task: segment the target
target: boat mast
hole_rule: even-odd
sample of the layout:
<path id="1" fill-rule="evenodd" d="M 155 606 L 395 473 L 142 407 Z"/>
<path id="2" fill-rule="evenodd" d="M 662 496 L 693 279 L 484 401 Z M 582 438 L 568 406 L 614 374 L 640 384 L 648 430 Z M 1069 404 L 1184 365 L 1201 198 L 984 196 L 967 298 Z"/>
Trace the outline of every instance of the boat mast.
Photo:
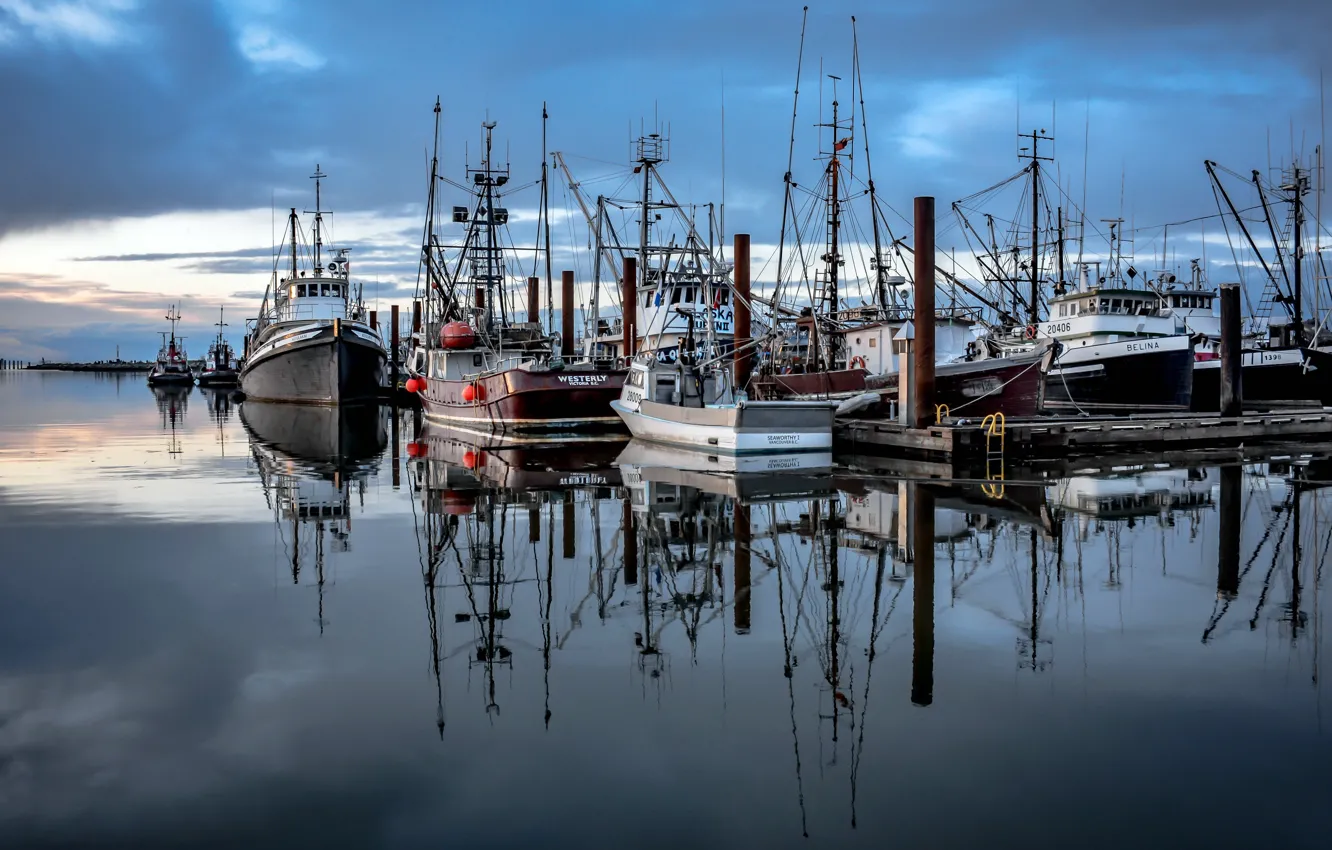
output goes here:
<path id="1" fill-rule="evenodd" d="M 859 86 L 859 99 L 866 164 L 866 176 L 871 209 L 871 219 L 874 248 L 872 267 L 875 272 L 875 298 L 881 311 L 885 316 L 889 308 L 887 288 L 885 284 L 885 270 L 882 258 L 879 212 L 877 204 L 876 190 L 872 175 L 866 114 L 863 94 L 864 88 L 858 53 L 858 39 L 856 31 L 856 19 L 852 15 L 853 43 L 853 84 Z"/>
<path id="2" fill-rule="evenodd" d="M 545 102 L 543 102 L 542 129 L 542 161 L 541 182 L 542 194 L 541 203 L 543 212 L 545 255 L 545 273 L 548 334 L 554 334 L 553 301 L 553 287 L 551 249 L 551 236 L 549 214 L 548 165 L 546 152 L 547 146 L 547 123 L 548 115 Z"/>
<path id="3" fill-rule="evenodd" d="M 1032 213 L 1031 230 L 1032 248 L 1031 252 L 1029 305 L 1028 325 L 1035 326 L 1040 322 L 1039 295 L 1040 267 L 1040 185 L 1041 181 L 1040 168 L 1040 161 L 1051 161 L 1053 157 L 1040 157 L 1038 149 L 1039 140 L 1053 140 L 1042 129 L 1028 134 L 1019 134 L 1020 138 L 1032 140 L 1031 152 L 1028 157 L 1025 146 L 1019 149 L 1019 158 L 1031 158 Z"/>
<path id="4" fill-rule="evenodd" d="M 290 207 L 289 225 L 291 233 L 291 274 L 290 279 L 293 284 L 298 276 L 297 253 L 298 249 L 297 244 L 297 235 L 298 223 L 296 209 Z"/>
<path id="5" fill-rule="evenodd" d="M 310 177 L 316 181 L 316 206 L 314 222 L 313 244 L 314 248 L 314 273 L 316 277 L 321 276 L 322 272 L 321 256 L 322 238 L 321 179 L 327 176 L 321 170 L 317 163 L 315 173 Z"/>
<path id="6" fill-rule="evenodd" d="M 1297 346 L 1304 346 L 1304 330 L 1302 300 L 1302 269 L 1303 251 L 1301 227 L 1303 214 L 1302 199 L 1304 188 L 1304 179 L 1300 168 L 1297 164 L 1293 169 L 1293 252 L 1293 303 L 1295 327 L 1295 342 Z"/>

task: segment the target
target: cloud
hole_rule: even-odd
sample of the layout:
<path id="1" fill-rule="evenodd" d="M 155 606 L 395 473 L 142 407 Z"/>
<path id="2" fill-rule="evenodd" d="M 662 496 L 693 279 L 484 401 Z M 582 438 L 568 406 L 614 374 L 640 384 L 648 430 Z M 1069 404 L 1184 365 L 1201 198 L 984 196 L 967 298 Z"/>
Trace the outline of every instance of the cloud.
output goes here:
<path id="1" fill-rule="evenodd" d="M 41 42 L 51 42 L 65 40 L 107 46 L 131 40 L 134 34 L 122 19 L 125 14 L 137 10 L 137 0 L 67 0 L 63 2 L 45 2 L 30 0 L 0 0 L 0 43 L 16 40 L 17 33 L 26 32 Z"/>
<path id="2" fill-rule="evenodd" d="M 238 42 L 240 51 L 247 59 L 263 70 L 278 69 L 316 70 L 325 64 L 325 59 L 308 47 L 275 32 L 267 26 L 254 24 L 243 27 Z"/>

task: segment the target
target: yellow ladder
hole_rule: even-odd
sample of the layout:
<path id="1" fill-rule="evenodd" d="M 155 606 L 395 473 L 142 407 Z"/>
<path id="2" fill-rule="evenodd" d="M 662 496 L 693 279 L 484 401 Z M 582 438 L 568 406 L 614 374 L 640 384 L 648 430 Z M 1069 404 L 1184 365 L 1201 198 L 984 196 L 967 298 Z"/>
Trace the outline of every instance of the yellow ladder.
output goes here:
<path id="1" fill-rule="evenodd" d="M 981 425 L 986 437 L 986 477 L 987 483 L 982 485 L 982 492 L 991 498 L 998 499 L 1003 498 L 1005 494 L 1004 458 L 1006 435 L 1006 419 L 1002 412 L 986 415 Z M 997 437 L 998 449 L 993 448 Z"/>

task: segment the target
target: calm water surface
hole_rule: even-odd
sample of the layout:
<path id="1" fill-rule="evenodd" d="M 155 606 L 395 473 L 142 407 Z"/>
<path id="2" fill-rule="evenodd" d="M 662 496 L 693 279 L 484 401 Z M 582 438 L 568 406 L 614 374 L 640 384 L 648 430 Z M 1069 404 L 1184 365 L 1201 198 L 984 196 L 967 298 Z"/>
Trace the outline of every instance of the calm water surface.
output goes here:
<path id="1" fill-rule="evenodd" d="M 1208 468 L 1127 470 L 1107 477 L 1062 472 L 1037 485 L 916 484 L 862 471 L 764 481 L 692 474 L 650 453 L 616 468 L 623 443 L 499 450 L 376 412 L 341 419 L 316 411 L 234 404 L 210 391 L 155 395 L 138 377 L 0 373 L 0 846 L 267 847 L 585 846 L 590 847 L 1325 847 L 1332 832 L 1332 756 L 1322 700 L 1324 565 L 1332 539 L 1332 471 L 1316 458 Z"/>

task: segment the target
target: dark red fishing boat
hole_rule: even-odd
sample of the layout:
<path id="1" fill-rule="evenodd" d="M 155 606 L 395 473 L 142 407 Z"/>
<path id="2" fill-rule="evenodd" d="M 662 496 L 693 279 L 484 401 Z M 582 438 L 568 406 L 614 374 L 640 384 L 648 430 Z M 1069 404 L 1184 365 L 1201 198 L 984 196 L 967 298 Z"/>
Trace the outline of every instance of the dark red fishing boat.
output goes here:
<path id="1" fill-rule="evenodd" d="M 506 248 L 501 241 L 509 226 L 501 188 L 509 182 L 508 168 L 494 168 L 491 157 L 494 122 L 483 123 L 483 155 L 479 166 L 468 170 L 466 185 L 472 192 L 471 206 L 454 206 L 450 222 L 463 228 L 461 244 L 451 250 L 440 244 L 435 229 L 438 156 L 433 157 L 422 267 L 426 312 L 424 329 L 414 334 L 406 389 L 417 394 L 428 419 L 493 432 L 522 432 L 622 430 L 622 423 L 609 404 L 619 397 L 627 370 L 572 358 L 572 280 L 565 281 L 564 335 L 560 338 L 543 330 L 539 320 L 537 279 L 528 280 L 528 322 L 516 322 L 507 291 Z M 437 143 L 440 108 L 437 100 L 435 111 Z"/>
<path id="2" fill-rule="evenodd" d="M 980 418 L 999 412 L 1007 418 L 1039 416 L 1044 405 L 1046 372 L 1055 354 L 1056 346 L 1049 346 L 1024 354 L 1001 358 L 991 358 L 936 365 L 935 388 L 936 404 L 943 406 L 941 416 L 959 418 Z M 838 415 L 849 418 L 869 419 L 886 417 L 899 397 L 899 372 L 869 379 L 866 398 L 858 404 L 852 402 Z"/>

